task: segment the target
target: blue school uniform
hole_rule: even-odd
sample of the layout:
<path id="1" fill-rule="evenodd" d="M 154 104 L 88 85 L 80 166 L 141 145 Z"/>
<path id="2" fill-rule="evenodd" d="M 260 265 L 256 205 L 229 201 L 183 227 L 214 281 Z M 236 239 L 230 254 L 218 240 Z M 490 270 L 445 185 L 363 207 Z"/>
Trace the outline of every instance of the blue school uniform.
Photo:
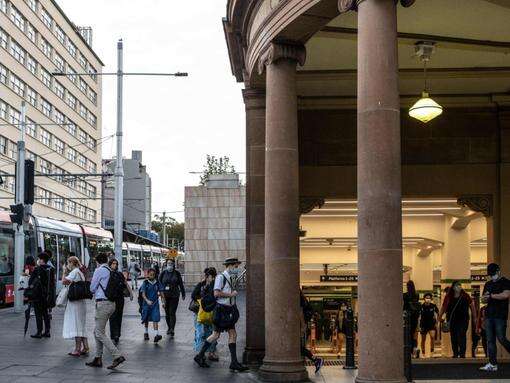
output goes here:
<path id="1" fill-rule="evenodd" d="M 159 297 L 158 292 L 162 290 L 161 284 L 156 280 L 152 284 L 149 280 L 145 280 L 140 288 L 140 294 L 145 293 L 147 299 L 153 302 L 153 304 L 149 306 L 145 300 L 143 302 L 141 315 L 142 323 L 153 322 L 160 322 Z"/>

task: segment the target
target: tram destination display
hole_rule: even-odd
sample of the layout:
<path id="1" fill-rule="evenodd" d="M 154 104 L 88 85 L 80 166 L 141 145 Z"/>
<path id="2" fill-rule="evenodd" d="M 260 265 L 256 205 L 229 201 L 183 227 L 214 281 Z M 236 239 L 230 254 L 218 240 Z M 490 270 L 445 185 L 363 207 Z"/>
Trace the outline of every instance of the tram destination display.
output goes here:
<path id="1" fill-rule="evenodd" d="M 320 282 L 358 282 L 358 275 L 347 274 L 345 275 L 321 275 L 320 278 Z"/>

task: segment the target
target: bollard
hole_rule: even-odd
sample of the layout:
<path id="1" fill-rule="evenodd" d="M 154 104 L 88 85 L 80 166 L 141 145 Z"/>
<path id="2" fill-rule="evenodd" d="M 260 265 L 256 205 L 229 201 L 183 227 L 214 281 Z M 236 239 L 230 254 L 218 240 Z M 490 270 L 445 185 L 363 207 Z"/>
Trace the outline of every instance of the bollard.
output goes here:
<path id="1" fill-rule="evenodd" d="M 413 382 L 412 373 L 412 356 L 413 346 L 410 325 L 411 327 L 410 320 L 410 314 L 408 311 L 404 311 L 403 317 L 404 319 L 404 345 L 403 349 L 404 355 L 404 374 L 406 378 L 407 382 Z"/>
<path id="2" fill-rule="evenodd" d="M 357 369 L 355 362 L 355 343 L 354 320 L 354 315 L 353 310 L 350 308 L 345 311 L 346 318 L 345 319 L 345 326 L 346 348 L 346 355 L 345 364 L 343 369 Z"/>

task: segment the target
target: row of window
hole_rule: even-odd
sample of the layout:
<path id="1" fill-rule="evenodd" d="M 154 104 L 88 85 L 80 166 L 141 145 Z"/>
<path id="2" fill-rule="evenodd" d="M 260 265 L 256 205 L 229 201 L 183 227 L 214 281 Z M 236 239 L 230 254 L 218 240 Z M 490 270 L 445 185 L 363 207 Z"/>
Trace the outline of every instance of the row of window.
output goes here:
<path id="1" fill-rule="evenodd" d="M 35 189 L 36 202 L 53 208 L 71 215 L 76 216 L 81 219 L 86 220 L 90 222 L 96 222 L 97 218 L 97 214 L 96 211 L 74 201 L 61 196 L 43 188 L 36 186 Z"/>
<path id="2" fill-rule="evenodd" d="M 63 156 L 69 161 L 74 163 L 91 173 L 97 173 L 97 167 L 96 163 L 89 159 L 82 153 L 78 152 L 74 147 L 68 145 L 47 130 L 35 123 L 31 119 L 27 118 L 26 121 L 26 134 L 39 141 L 49 148 Z M 14 125 L 19 126 L 21 119 L 21 113 L 15 108 L 11 106 L 1 99 L 0 100 L 0 118 Z M 81 137 L 79 141 L 86 140 L 86 137 Z"/>
<path id="3" fill-rule="evenodd" d="M 89 148 L 96 151 L 97 141 L 90 135 L 80 128 L 63 113 L 56 108 L 22 80 L 0 63 L 0 82 L 9 87 L 17 94 L 24 99 L 34 107 L 42 112 L 46 116 L 52 120 L 57 124 L 61 124 L 63 128 L 67 130 L 72 135 Z"/>
<path id="4" fill-rule="evenodd" d="M 68 174 L 69 176 L 70 172 L 66 171 L 60 167 L 28 150 L 26 152 L 26 158 L 34 161 L 35 166 L 35 170 L 43 174 L 62 174 L 62 176 L 49 177 L 89 197 L 94 198 L 97 196 L 97 188 L 91 184 L 81 179 L 78 179 L 74 177 L 63 177 Z M 0 135 L 0 154 L 10 158 L 13 160 L 17 160 L 17 144 L 7 138 Z"/>
<path id="5" fill-rule="evenodd" d="M 97 127 L 97 117 L 67 89 L 46 70 L 11 37 L 0 27 L 0 46 L 9 52 L 14 58 L 28 69 L 32 74 L 40 79 L 42 83 L 62 100 L 71 108 L 80 114 L 80 116 L 96 129 Z M 92 91 L 81 77 L 74 76 L 74 78 L 70 77 L 73 82 L 79 82 L 80 89 L 86 94 L 92 92 L 89 96 L 96 103 L 97 97 L 96 93 Z M 1 77 L 3 72 L 5 77 L 6 70 L 5 66 L 0 73 Z M 19 90 L 24 90 L 24 87 Z M 33 91 L 29 86 L 28 88 Z"/>

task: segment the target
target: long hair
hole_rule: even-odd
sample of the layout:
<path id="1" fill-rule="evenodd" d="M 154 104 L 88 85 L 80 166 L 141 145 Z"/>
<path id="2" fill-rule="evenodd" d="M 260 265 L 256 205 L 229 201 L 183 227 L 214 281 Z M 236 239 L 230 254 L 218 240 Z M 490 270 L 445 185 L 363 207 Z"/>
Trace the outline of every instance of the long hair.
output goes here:
<path id="1" fill-rule="evenodd" d="M 461 285 L 459 281 L 453 281 L 446 294 L 446 297 L 449 299 L 453 299 L 454 297 L 455 291 L 454 289 L 455 285 Z"/>
<path id="2" fill-rule="evenodd" d="M 81 263 L 77 257 L 75 256 L 70 256 L 68 259 L 67 264 L 72 266 L 71 267 L 70 269 L 69 267 L 69 271 L 73 270 L 75 268 L 79 268 L 81 267 Z"/>
<path id="3" fill-rule="evenodd" d="M 409 280 L 406 285 L 407 287 L 408 296 L 413 297 L 417 295 L 415 285 L 413 281 L 411 280 Z"/>

